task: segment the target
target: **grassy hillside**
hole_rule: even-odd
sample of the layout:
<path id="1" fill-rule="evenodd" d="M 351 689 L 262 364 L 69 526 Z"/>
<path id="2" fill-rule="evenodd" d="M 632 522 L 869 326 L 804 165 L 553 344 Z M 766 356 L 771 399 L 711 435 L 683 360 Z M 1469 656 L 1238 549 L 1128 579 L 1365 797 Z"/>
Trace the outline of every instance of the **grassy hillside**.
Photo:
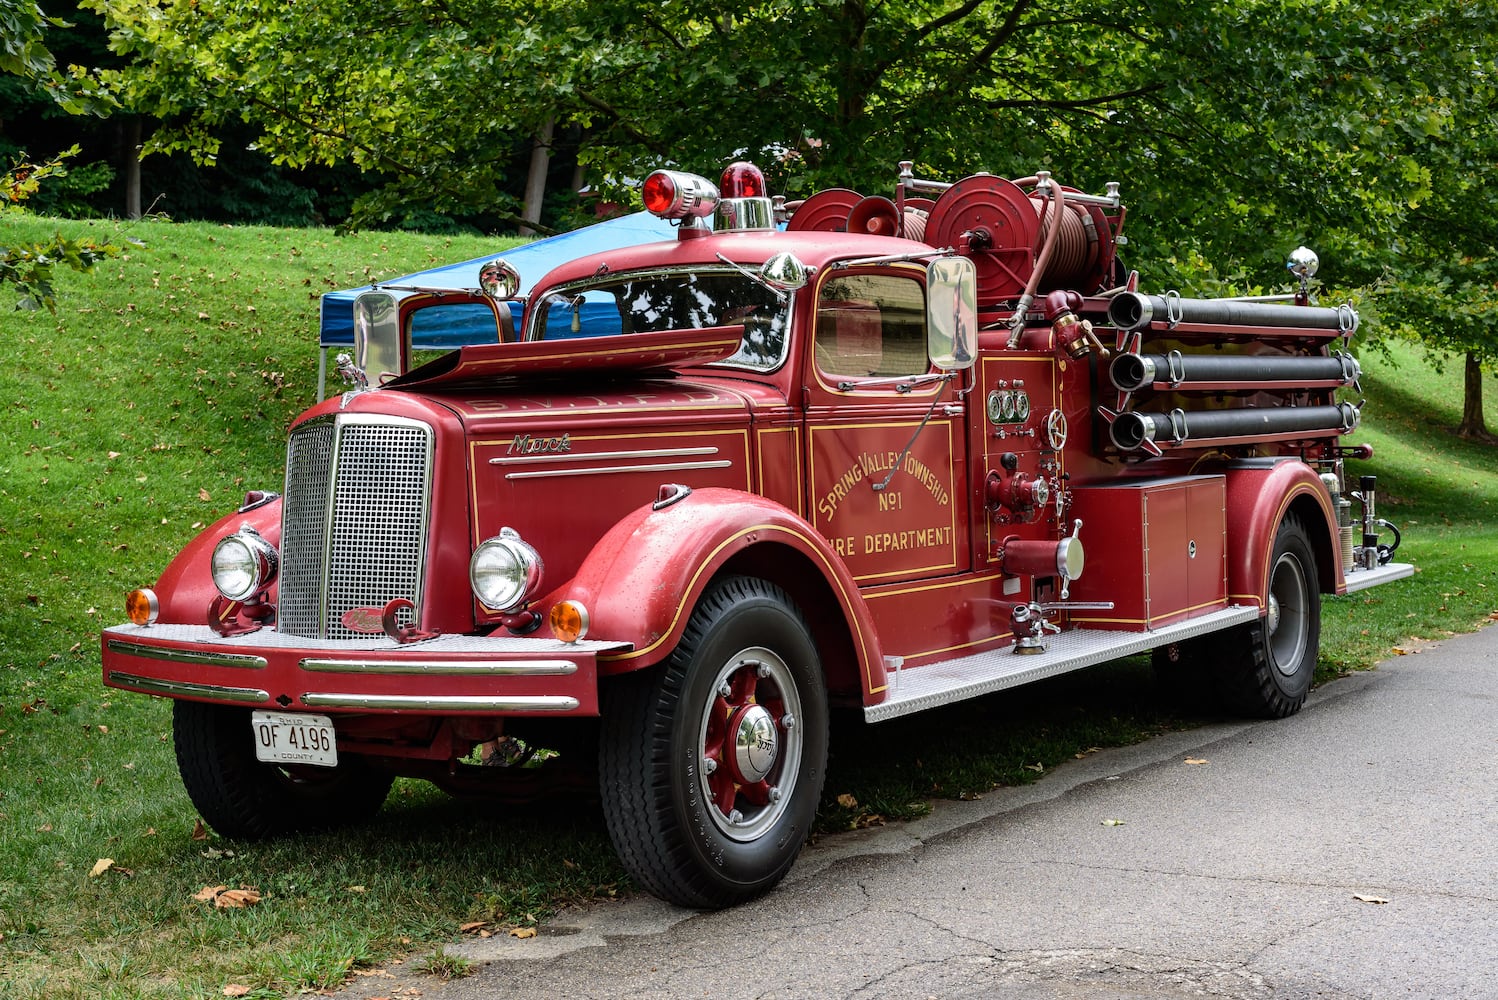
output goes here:
<path id="1" fill-rule="evenodd" d="M 147 244 L 87 275 L 60 275 L 58 314 L 0 311 L 7 361 L 0 373 L 0 720 L 0 980 L 15 998 L 219 996 L 233 982 L 264 998 L 339 983 L 352 967 L 450 937 L 464 920 L 487 920 L 493 928 L 533 922 L 564 899 L 610 895 L 623 880 L 592 807 L 509 811 L 454 804 L 422 785 L 402 782 L 377 823 L 365 829 L 255 846 L 192 839 L 197 818 L 177 778 L 166 702 L 105 689 L 99 682 L 98 629 L 120 620 L 124 591 L 149 582 L 197 528 L 236 508 L 247 488 L 279 486 L 288 421 L 315 396 L 318 296 L 323 292 L 495 251 L 495 240 L 165 224 L 62 223 L 6 217 L 7 231 L 37 239 L 53 228 L 120 241 L 126 233 Z M 1323 662 L 1326 676 L 1374 661 L 1411 638 L 1474 628 L 1498 607 L 1495 450 L 1453 440 L 1460 399 L 1459 371 L 1434 372 L 1412 348 L 1366 355 L 1364 439 L 1376 445 L 1384 515 L 1406 527 L 1405 557 L 1422 566 L 1416 580 L 1326 602 Z M 1027 780 L 1082 749 L 1132 740 L 1178 723 L 1137 663 L 1087 672 L 1052 684 L 836 736 L 822 824 L 825 830 L 918 812 L 930 796 L 978 793 L 1001 781 Z M 252 910 L 218 912 L 192 895 L 212 885 L 255 885 L 265 896 Z M 1488 421 L 1498 428 L 1498 387 L 1489 381 Z M 106 857 L 114 867 L 89 874 Z"/>

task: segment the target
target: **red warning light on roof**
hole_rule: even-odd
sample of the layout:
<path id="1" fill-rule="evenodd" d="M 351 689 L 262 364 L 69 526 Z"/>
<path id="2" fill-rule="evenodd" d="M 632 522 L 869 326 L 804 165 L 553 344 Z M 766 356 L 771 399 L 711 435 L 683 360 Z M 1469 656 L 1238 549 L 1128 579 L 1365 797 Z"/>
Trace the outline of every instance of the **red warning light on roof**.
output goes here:
<path id="1" fill-rule="evenodd" d="M 656 170 L 646 178 L 641 188 L 642 198 L 646 209 L 658 217 L 669 219 L 707 216 L 713 212 L 719 201 L 718 190 L 707 180 L 697 175 L 677 171 Z"/>
<path id="2" fill-rule="evenodd" d="M 719 187 L 724 198 L 767 197 L 767 186 L 762 171 L 754 164 L 744 161 L 738 161 L 727 166 L 722 175 Z"/>

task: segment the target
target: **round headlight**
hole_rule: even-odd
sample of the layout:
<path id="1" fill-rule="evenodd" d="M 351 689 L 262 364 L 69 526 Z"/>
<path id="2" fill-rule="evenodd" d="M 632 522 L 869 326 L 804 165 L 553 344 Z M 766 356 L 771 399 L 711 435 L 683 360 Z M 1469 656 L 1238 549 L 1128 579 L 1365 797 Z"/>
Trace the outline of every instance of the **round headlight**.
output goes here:
<path id="1" fill-rule="evenodd" d="M 511 612 L 537 591 L 543 574 L 543 565 L 539 554 L 511 528 L 505 527 L 497 537 L 486 540 L 477 547 L 470 561 L 470 581 L 474 594 L 485 607 L 503 612 Z"/>
<path id="2" fill-rule="evenodd" d="M 211 562 L 211 574 L 215 586 L 226 599 L 233 601 L 248 601 L 275 581 L 279 560 L 277 550 L 252 528 L 246 525 L 237 532 L 220 540 L 213 551 Z"/>

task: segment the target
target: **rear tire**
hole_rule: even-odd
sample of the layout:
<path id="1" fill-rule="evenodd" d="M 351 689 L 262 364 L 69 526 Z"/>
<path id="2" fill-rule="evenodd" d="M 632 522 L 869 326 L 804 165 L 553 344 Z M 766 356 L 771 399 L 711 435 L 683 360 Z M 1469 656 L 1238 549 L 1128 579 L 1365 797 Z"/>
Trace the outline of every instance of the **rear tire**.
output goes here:
<path id="1" fill-rule="evenodd" d="M 787 873 L 809 833 L 821 793 L 828 745 L 827 698 L 818 654 L 804 619 L 781 589 L 760 579 L 733 576 L 711 586 L 694 611 L 677 648 L 664 664 L 611 680 L 605 687 L 599 762 L 601 799 L 610 836 L 623 863 L 647 890 L 668 901 L 691 908 L 722 908 L 767 892 Z"/>
<path id="2" fill-rule="evenodd" d="M 1296 515 L 1287 515 L 1279 525 L 1271 558 L 1264 617 L 1248 626 L 1224 634 L 1218 648 L 1223 663 L 1222 692 L 1228 706 L 1241 714 L 1278 719 L 1298 712 L 1306 699 L 1314 676 L 1319 652 L 1321 602 L 1315 553 L 1304 525 Z"/>
<path id="3" fill-rule="evenodd" d="M 285 768 L 259 761 L 255 756 L 249 709 L 176 700 L 173 707 L 174 746 L 183 783 L 194 806 L 212 829 L 225 838 L 256 840 L 302 830 L 325 829 L 362 822 L 377 813 L 389 791 L 394 777 L 371 766 L 362 756 L 340 755 L 338 766 Z"/>

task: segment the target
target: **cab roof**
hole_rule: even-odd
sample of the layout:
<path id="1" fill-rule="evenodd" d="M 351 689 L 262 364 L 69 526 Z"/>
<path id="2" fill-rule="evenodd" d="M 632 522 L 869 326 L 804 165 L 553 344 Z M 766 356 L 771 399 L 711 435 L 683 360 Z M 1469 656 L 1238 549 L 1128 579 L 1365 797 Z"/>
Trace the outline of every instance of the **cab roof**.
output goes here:
<path id="1" fill-rule="evenodd" d="M 792 251 L 807 267 L 818 269 L 838 260 L 920 253 L 936 254 L 932 247 L 922 242 L 893 237 L 818 231 L 760 231 L 715 233 L 699 237 L 620 248 L 582 257 L 557 266 L 535 285 L 535 295 L 550 287 L 596 276 L 603 267 L 606 273 L 643 269 L 700 265 L 721 265 L 719 253 L 733 262 L 756 267 L 778 252 Z"/>

